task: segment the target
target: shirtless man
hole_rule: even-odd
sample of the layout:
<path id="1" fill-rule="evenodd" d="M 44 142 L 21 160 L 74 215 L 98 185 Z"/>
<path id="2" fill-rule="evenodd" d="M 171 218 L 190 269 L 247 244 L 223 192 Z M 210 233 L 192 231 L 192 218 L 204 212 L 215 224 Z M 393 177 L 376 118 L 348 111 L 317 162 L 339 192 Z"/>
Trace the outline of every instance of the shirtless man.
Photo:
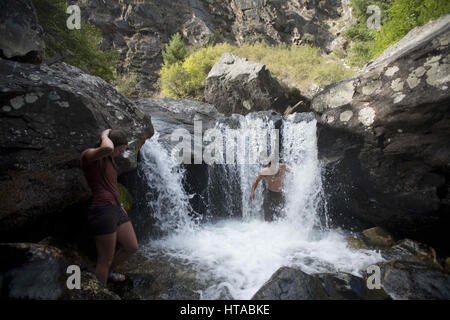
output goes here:
<path id="1" fill-rule="evenodd" d="M 278 163 L 271 168 L 271 161 L 267 166 L 261 170 L 253 184 L 251 189 L 250 200 L 251 202 L 254 198 L 254 193 L 259 181 L 265 178 L 267 182 L 268 187 L 265 193 L 264 200 L 264 215 L 265 221 L 270 222 L 273 220 L 274 215 L 278 216 L 282 208 L 284 203 L 283 188 L 283 181 L 284 175 L 286 171 L 290 172 L 290 169 L 286 165 L 282 163 Z"/>

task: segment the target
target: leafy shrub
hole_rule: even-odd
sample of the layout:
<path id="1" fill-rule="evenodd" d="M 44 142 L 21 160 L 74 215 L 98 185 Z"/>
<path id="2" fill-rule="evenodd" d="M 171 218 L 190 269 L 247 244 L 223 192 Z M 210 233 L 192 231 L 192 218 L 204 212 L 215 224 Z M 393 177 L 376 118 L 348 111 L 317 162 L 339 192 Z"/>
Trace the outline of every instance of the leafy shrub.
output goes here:
<path id="1" fill-rule="evenodd" d="M 386 49 L 397 42 L 416 26 L 420 26 L 445 14 L 450 13 L 450 2 L 443 0 L 352 0 L 351 5 L 353 8 L 353 15 L 358 21 L 342 34 L 348 39 L 352 41 L 353 45 L 349 51 L 348 60 L 351 65 L 361 67 L 368 62 L 379 55 Z M 381 30 L 371 30 L 366 27 L 367 20 L 371 14 L 365 13 L 369 5 L 377 5 L 381 11 Z"/>
<path id="2" fill-rule="evenodd" d="M 32 0 L 36 9 L 39 22 L 44 31 L 44 37 L 46 45 L 46 53 L 47 57 L 61 56 L 63 61 L 69 64 L 79 67 L 88 71 L 92 74 L 99 76 L 105 79 L 114 79 L 115 75 L 115 66 L 117 58 L 117 54 L 115 50 L 102 51 L 98 49 L 98 45 L 102 38 L 102 35 L 99 29 L 89 23 L 83 23 L 80 30 L 69 30 L 65 24 L 69 16 L 66 12 L 67 6 L 67 1 L 63 0 Z"/>
<path id="3" fill-rule="evenodd" d="M 374 13 L 367 13 L 367 8 L 371 5 L 379 6 L 381 15 L 380 20 L 381 25 L 387 22 L 388 10 L 391 0 L 352 0 L 351 5 L 353 9 L 352 15 L 358 22 L 352 25 L 350 28 L 343 32 L 343 35 L 353 43 L 348 53 L 348 60 L 349 64 L 360 68 L 375 57 L 373 50 L 376 38 L 376 30 L 372 30 L 367 27 L 367 19 Z"/>
<path id="4" fill-rule="evenodd" d="M 315 83 L 324 86 L 329 83 L 353 76 L 356 70 L 345 69 L 342 62 L 334 55 L 327 56 L 320 53 L 320 50 L 311 46 L 288 46 L 284 44 L 273 46 L 261 41 L 253 44 L 239 47 L 226 43 L 221 43 L 200 48 L 190 49 L 190 55 L 182 62 L 178 62 L 172 65 L 163 64 L 160 73 L 160 80 L 163 95 L 175 98 L 189 98 L 203 101 L 204 82 L 210 70 L 224 52 L 230 52 L 240 57 L 246 58 L 250 61 L 259 62 L 265 64 L 275 78 L 290 86 L 302 89 Z M 330 64 L 326 64 L 328 60 Z"/>
<path id="5" fill-rule="evenodd" d="M 403 37 L 411 30 L 417 26 L 421 26 L 430 21 L 438 18 L 443 15 L 450 13 L 450 1 L 440 0 L 392 0 L 392 5 L 389 9 L 389 21 L 381 27 L 381 28 L 376 34 L 376 40 L 373 48 L 371 52 L 372 55 L 376 56 L 380 54 L 387 48 L 398 41 Z"/>
<path id="6" fill-rule="evenodd" d="M 131 97 L 138 97 L 139 92 L 138 89 L 138 74 L 136 73 L 125 73 L 127 74 L 122 74 L 118 75 L 115 81 L 115 87 L 117 91 L 126 96 Z"/>

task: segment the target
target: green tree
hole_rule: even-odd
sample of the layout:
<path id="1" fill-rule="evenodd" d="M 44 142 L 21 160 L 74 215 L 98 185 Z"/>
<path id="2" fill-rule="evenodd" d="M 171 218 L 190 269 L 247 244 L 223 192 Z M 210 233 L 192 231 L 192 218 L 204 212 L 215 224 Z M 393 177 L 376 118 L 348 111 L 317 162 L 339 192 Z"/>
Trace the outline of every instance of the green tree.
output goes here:
<path id="1" fill-rule="evenodd" d="M 162 53 L 163 58 L 165 66 L 169 66 L 175 63 L 179 62 L 183 62 L 186 57 L 187 57 L 188 53 L 180 34 L 177 33 L 173 35 L 168 44 L 165 45 L 165 48 Z"/>
<path id="2" fill-rule="evenodd" d="M 411 30 L 417 26 L 421 26 L 430 21 L 438 18 L 443 15 L 450 13 L 450 1 L 446 0 L 393 0 L 392 5 L 389 9 L 389 21 L 385 24 L 382 25 L 381 29 L 376 34 L 376 40 L 372 51 L 372 55 L 376 56 L 382 53 L 387 48 L 398 41 L 403 37 Z"/>
<path id="3" fill-rule="evenodd" d="M 68 30 L 66 23 L 69 16 L 66 12 L 67 8 L 67 1 L 63 0 L 32 0 L 36 9 L 39 22 L 44 31 L 44 37 L 46 45 L 46 57 L 61 56 L 63 61 L 69 64 L 79 67 L 88 71 L 92 74 L 99 76 L 105 79 L 114 79 L 117 59 L 117 52 L 114 50 L 103 51 L 98 49 L 98 45 L 102 38 L 100 30 L 90 23 L 82 23 L 80 30 Z"/>

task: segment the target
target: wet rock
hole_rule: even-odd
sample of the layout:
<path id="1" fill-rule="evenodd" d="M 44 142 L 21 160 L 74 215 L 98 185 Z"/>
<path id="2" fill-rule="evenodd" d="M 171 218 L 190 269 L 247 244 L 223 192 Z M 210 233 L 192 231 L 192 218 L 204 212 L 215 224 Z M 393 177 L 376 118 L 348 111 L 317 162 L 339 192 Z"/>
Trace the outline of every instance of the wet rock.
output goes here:
<path id="1" fill-rule="evenodd" d="M 416 262 L 424 262 L 432 264 L 435 267 L 442 270 L 443 269 L 439 262 L 437 258 L 436 251 L 431 247 L 425 244 L 409 239 L 404 239 L 399 241 L 393 246 L 389 249 L 380 251 L 384 259 L 388 261 L 397 260 Z"/>
<path id="2" fill-rule="evenodd" d="M 300 270 L 286 267 L 282 267 L 275 272 L 266 284 L 263 285 L 255 294 L 252 298 L 252 300 L 323 300 L 327 298 L 327 294 L 325 290 L 317 279 L 307 274 Z"/>
<path id="3" fill-rule="evenodd" d="M 37 18 L 33 4 L 31 0 L 4 0 L 0 2 L 0 32 L 2 35 L 0 38 L 0 57 L 24 62 L 41 63 L 44 57 L 45 44 L 43 38 L 43 31 L 41 27 L 38 23 Z"/>
<path id="4" fill-rule="evenodd" d="M 378 299 L 390 299 L 388 295 L 381 289 L 375 290 L 368 290 L 364 279 L 345 273 L 329 273 L 313 274 L 309 275 L 298 269 L 287 267 L 282 267 L 275 272 L 266 284 L 263 285 L 252 298 L 254 300 L 343 300 L 341 299 L 358 300 L 363 299 L 367 300 Z"/>
<path id="5" fill-rule="evenodd" d="M 34 234 L 35 231 L 45 231 L 47 223 L 52 223 L 54 219 L 47 219 L 54 214 L 59 219 L 65 216 L 57 214 L 72 207 L 74 212 L 83 210 L 74 206 L 86 203 L 92 195 L 82 175 L 79 160 L 80 154 L 83 150 L 96 145 L 103 130 L 110 128 L 123 130 L 127 133 L 129 141 L 128 148 L 123 157 L 117 157 L 118 174 L 135 170 L 137 166 L 137 154 L 144 141 L 154 134 L 150 115 L 143 112 L 130 100 L 121 95 L 105 81 L 97 77 L 89 75 L 77 68 L 63 63 L 50 66 L 40 66 L 0 59 L 0 105 L 9 107 L 0 110 L 0 147 L 3 153 L 0 162 L 0 192 L 3 196 L 0 205 L 0 241 L 10 242 L 17 241 L 39 241 L 43 235 Z"/>
<path id="6" fill-rule="evenodd" d="M 368 289 L 366 279 L 361 278 L 347 273 L 338 272 L 336 273 L 326 273 L 314 275 L 319 279 L 325 289 L 329 298 L 335 300 L 337 299 L 342 300 L 391 300 L 388 294 L 382 289 Z"/>
<path id="7" fill-rule="evenodd" d="M 10 243 L 6 244 L 0 244 L 0 283 L 2 299 L 39 300 L 70 300 L 75 299 L 80 300 L 87 299 L 91 300 L 96 299 L 116 300 L 120 297 L 106 289 L 105 286 L 98 281 L 94 274 L 81 269 L 81 274 L 80 289 L 68 289 L 67 284 L 67 280 L 69 276 L 66 269 L 71 265 L 80 265 L 80 260 L 71 255 L 65 255 L 63 251 L 55 247 L 43 244 L 25 243 Z"/>
<path id="8" fill-rule="evenodd" d="M 250 62 L 231 53 L 224 53 L 219 60 L 213 67 L 209 73 L 205 81 L 205 98 L 207 102 L 213 104 L 219 112 L 229 115 L 235 113 L 244 115 L 255 111 L 261 111 L 272 110 L 283 113 L 287 107 L 288 101 L 287 93 L 275 78 L 272 77 L 269 70 L 262 63 Z"/>
<path id="9" fill-rule="evenodd" d="M 380 227 L 375 227 L 363 231 L 362 234 L 364 236 L 364 240 L 370 245 L 377 247 L 389 247 L 395 244 L 395 242 L 393 238 L 387 231 Z"/>
<path id="10" fill-rule="evenodd" d="M 347 239 L 347 243 L 348 247 L 349 247 L 356 250 L 365 249 L 369 249 L 369 248 L 363 240 L 358 238 L 352 237 L 348 237 Z"/>
<path id="11" fill-rule="evenodd" d="M 402 299 L 413 300 L 418 299 L 422 300 L 429 299 L 434 300 L 439 299 L 448 300 L 450 297 L 450 274 L 443 271 L 428 263 L 422 262 L 400 261 L 395 260 L 390 262 L 378 264 L 381 271 L 381 283 L 383 288 L 389 295 L 395 299 Z"/>
<path id="12" fill-rule="evenodd" d="M 331 84 L 313 97 L 311 105 L 316 113 L 318 121 L 318 146 L 319 158 L 324 162 L 325 192 L 328 196 L 328 211 L 334 224 L 358 231 L 377 225 L 386 229 L 398 238 L 410 238 L 429 243 L 438 249 L 450 250 L 449 241 L 443 241 L 450 218 L 448 214 L 450 203 L 449 182 L 450 134 L 448 106 L 450 102 L 448 69 L 450 46 L 450 15 L 446 15 L 421 27 L 417 27 L 396 44 L 387 49 L 380 57 L 367 64 L 356 77 Z"/>
<path id="13" fill-rule="evenodd" d="M 156 259 L 148 259 L 138 253 L 131 257 L 121 265 L 116 268 L 115 272 L 125 273 L 128 279 L 124 283 L 110 284 L 108 285 L 111 290 L 115 292 L 124 299 L 155 300 L 196 300 L 200 299 L 200 295 L 197 291 L 202 288 L 201 283 L 197 280 L 195 271 L 191 270 L 185 266 L 180 265 L 166 257 L 159 257 Z"/>

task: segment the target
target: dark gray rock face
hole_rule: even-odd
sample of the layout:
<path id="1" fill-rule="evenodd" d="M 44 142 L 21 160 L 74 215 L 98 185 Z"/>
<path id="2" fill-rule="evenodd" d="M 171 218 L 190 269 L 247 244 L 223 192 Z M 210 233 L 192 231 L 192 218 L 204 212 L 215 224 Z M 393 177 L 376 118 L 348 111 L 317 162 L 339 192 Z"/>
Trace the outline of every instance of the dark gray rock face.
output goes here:
<path id="1" fill-rule="evenodd" d="M 145 140 L 153 135 L 153 129 L 150 117 L 135 106 L 133 102 L 121 95 L 102 79 L 86 74 L 79 69 L 63 63 L 49 67 L 45 65 L 38 66 L 0 59 L 0 147 L 2 154 L 0 161 L 0 191 L 2 195 L 0 206 L 0 241 L 12 241 L 21 239 L 18 230 L 28 225 L 32 228 L 36 221 L 43 217 L 62 212 L 70 206 L 84 202 L 90 198 L 90 190 L 84 180 L 79 164 L 80 153 L 86 148 L 94 147 L 99 140 L 101 131 L 110 128 L 123 130 L 128 134 L 129 144 L 123 158 L 117 158 L 119 174 L 136 169 L 138 151 Z"/>
<path id="2" fill-rule="evenodd" d="M 21 61 L 32 62 L 41 62 L 44 57 L 45 44 L 43 38 L 43 33 L 42 29 L 38 23 L 36 14 L 31 0 L 2 0 L 0 3 L 0 57 Z"/>
<path id="3" fill-rule="evenodd" d="M 123 283 L 111 284 L 107 286 L 124 300 L 200 300 L 200 291 L 205 289 L 198 279 L 197 271 L 193 270 L 185 265 L 181 265 L 174 260 L 163 256 L 153 259 L 149 259 L 137 253 L 128 259 L 121 265 L 117 267 L 117 272 L 125 273 L 128 279 Z"/>
<path id="4" fill-rule="evenodd" d="M 394 299 L 411 300 L 448 300 L 450 297 L 450 274 L 442 271 L 442 270 L 424 262 L 400 261 L 395 260 L 390 262 L 379 264 L 381 272 L 382 286 Z"/>
<path id="5" fill-rule="evenodd" d="M 67 254 L 63 251 L 55 247 L 43 244 L 23 243 L 12 243 L 8 244 L 0 244 L 0 290 L 2 299 L 23 300 L 91 300 L 95 299 L 106 300 L 116 300 L 121 299 L 116 294 L 110 291 L 102 284 L 97 279 L 95 275 L 89 272 L 80 270 L 80 289 L 68 290 L 67 283 L 68 278 L 71 274 L 67 274 L 67 268 L 71 265 L 82 265 L 82 260 L 74 258 L 73 253 Z"/>
<path id="6" fill-rule="evenodd" d="M 239 0 L 214 1 L 210 0 L 196 0 L 152 1 L 131 0 L 125 1 L 82 0 L 77 2 L 82 10 L 82 16 L 97 26 L 103 31 L 105 37 L 101 48 L 118 48 L 121 63 L 119 73 L 137 72 L 139 76 L 139 91 L 143 94 L 157 91 L 156 82 L 162 59 L 161 51 L 174 33 L 181 32 L 189 45 L 204 45 L 208 43 L 221 42 L 235 43 L 239 45 L 264 40 L 272 44 L 286 43 L 296 45 L 310 43 L 328 52 L 337 47 L 345 47 L 345 41 L 339 33 L 352 22 L 349 0 L 322 1 L 318 0 L 301 1 L 293 0 L 284 1 L 262 0 L 255 1 Z"/>
<path id="7" fill-rule="evenodd" d="M 192 136 L 194 133 L 194 121 L 201 121 L 202 132 L 209 128 L 213 127 L 217 120 L 223 118 L 223 114 L 217 111 L 217 110 L 213 105 L 186 99 L 174 99 L 170 98 L 152 99 L 145 98 L 136 100 L 136 105 L 144 112 L 152 115 L 152 123 L 156 131 L 160 134 L 160 138 L 170 144 L 170 136 L 175 129 L 186 129 Z"/>
<path id="8" fill-rule="evenodd" d="M 234 113 L 245 114 L 256 111 L 274 110 L 283 113 L 287 107 L 288 98 L 286 93 L 278 81 L 271 76 L 270 72 L 262 63 L 250 62 L 231 53 L 224 53 L 219 60 L 213 67 L 209 73 L 205 81 L 205 98 L 207 102 L 213 104 L 219 112 L 229 115 Z"/>
<path id="9" fill-rule="evenodd" d="M 319 125 L 318 136 L 319 157 L 324 161 L 326 170 L 326 192 L 330 197 L 328 202 L 335 224 L 352 225 L 362 228 L 378 225 L 402 237 L 408 237 L 440 247 L 449 249 L 446 239 L 450 205 L 449 185 L 450 181 L 450 114 L 448 108 L 450 103 L 449 86 L 450 63 L 449 59 L 450 45 L 450 14 L 412 31 L 403 39 L 384 53 L 380 58 L 368 64 L 357 77 L 332 84 L 314 97 L 311 105 L 318 115 Z"/>
<path id="10" fill-rule="evenodd" d="M 357 300 L 390 299 L 383 289 L 372 290 L 368 290 L 364 279 L 345 273 L 326 273 L 309 275 L 298 269 L 287 267 L 282 267 L 274 273 L 267 283 L 262 287 L 258 291 L 252 298 L 252 300 L 346 300 Z"/>

